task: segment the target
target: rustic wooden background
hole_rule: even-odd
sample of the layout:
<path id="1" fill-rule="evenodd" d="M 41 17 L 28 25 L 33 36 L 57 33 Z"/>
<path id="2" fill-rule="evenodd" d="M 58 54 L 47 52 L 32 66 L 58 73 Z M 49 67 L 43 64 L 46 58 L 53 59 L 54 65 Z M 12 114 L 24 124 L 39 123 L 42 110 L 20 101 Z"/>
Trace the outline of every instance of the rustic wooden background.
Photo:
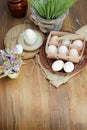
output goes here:
<path id="1" fill-rule="evenodd" d="M 82 72 L 70 80 L 67 84 L 63 85 L 57 89 L 49 84 L 47 80 L 44 77 L 38 65 L 36 64 L 35 64 L 34 71 L 32 71 L 32 75 L 30 75 L 32 68 L 32 64 L 34 64 L 35 63 L 35 59 L 30 59 L 32 60 L 26 60 L 27 64 L 23 66 L 19 77 L 15 80 L 11 80 L 7 78 L 0 79 L 0 130 L 87 130 L 87 76 L 87 69 Z M 69 16 L 67 18 L 64 23 L 63 30 L 70 31 L 74 32 L 82 26 L 86 24 L 87 24 L 87 0 L 78 0 L 78 1 L 70 10 Z M 8 9 L 7 4 L 7 0 L 0 0 L 0 49 L 1 49 L 5 48 L 3 43 L 5 35 L 10 28 L 16 25 L 21 24 L 25 21 L 23 20 L 29 20 L 30 25 L 34 26 L 33 24 L 29 19 L 30 10 L 29 12 L 28 10 L 26 17 L 22 18 L 16 18 L 12 16 L 11 15 Z"/>

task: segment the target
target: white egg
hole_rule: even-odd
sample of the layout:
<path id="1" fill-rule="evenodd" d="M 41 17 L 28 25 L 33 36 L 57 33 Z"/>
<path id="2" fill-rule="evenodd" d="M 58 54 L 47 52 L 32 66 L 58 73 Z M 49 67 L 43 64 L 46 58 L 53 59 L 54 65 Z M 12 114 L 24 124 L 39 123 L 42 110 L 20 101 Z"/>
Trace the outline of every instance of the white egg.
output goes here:
<path id="1" fill-rule="evenodd" d="M 48 48 L 48 53 L 52 53 L 53 54 L 57 53 L 57 47 L 54 45 L 49 45 Z"/>
<path id="2" fill-rule="evenodd" d="M 69 46 L 71 42 L 69 39 L 66 39 L 62 40 L 62 45 Z"/>
<path id="3" fill-rule="evenodd" d="M 14 49 L 14 53 L 19 55 L 22 54 L 23 50 L 23 46 L 21 44 L 17 44 L 15 48 Z"/>
<path id="4" fill-rule="evenodd" d="M 78 53 L 77 49 L 73 48 L 69 51 L 69 56 L 74 57 L 74 58 L 79 57 L 79 53 Z"/>
<path id="5" fill-rule="evenodd" d="M 52 66 L 52 70 L 55 71 L 59 71 L 63 69 L 64 63 L 62 60 L 57 60 L 53 62 Z"/>
<path id="6" fill-rule="evenodd" d="M 35 43 L 37 39 L 36 34 L 32 29 L 28 29 L 26 30 L 25 30 L 24 34 L 24 38 L 25 42 L 29 45 L 35 44 Z"/>
<path id="7" fill-rule="evenodd" d="M 83 42 L 80 40 L 75 40 L 75 42 L 74 40 L 72 44 L 73 46 L 74 47 L 75 47 L 79 50 L 81 50 L 83 46 Z"/>
<path id="8" fill-rule="evenodd" d="M 63 55 L 67 55 L 68 53 L 68 48 L 65 46 L 60 46 L 58 50 L 58 53 Z"/>
<path id="9" fill-rule="evenodd" d="M 71 62 L 66 62 L 64 65 L 64 71 L 67 73 L 69 73 L 73 71 L 74 69 L 74 64 Z"/>

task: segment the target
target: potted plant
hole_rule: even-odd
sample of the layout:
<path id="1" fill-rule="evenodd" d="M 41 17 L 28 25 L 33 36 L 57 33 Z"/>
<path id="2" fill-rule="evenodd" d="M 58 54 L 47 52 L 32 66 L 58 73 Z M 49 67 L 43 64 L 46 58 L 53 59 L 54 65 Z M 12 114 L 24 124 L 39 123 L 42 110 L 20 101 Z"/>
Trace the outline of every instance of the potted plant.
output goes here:
<path id="1" fill-rule="evenodd" d="M 45 33 L 48 32 L 50 32 L 52 30 L 60 30 L 63 24 L 64 19 L 65 19 L 69 12 L 69 8 L 78 0 L 29 0 L 29 1 L 31 5 L 31 13 L 30 18 L 35 24 L 39 26 L 40 30 Z"/>

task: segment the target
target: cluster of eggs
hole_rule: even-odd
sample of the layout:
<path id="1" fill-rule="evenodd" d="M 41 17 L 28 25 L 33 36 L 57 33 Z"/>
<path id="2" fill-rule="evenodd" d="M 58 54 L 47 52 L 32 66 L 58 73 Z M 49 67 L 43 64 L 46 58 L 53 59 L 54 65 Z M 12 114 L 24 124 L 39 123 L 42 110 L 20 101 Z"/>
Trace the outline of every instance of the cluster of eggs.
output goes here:
<path id="1" fill-rule="evenodd" d="M 48 53 L 53 54 L 59 54 L 65 56 L 74 57 L 72 58 L 77 58 L 79 57 L 83 47 L 83 41 L 81 40 L 75 40 L 71 41 L 70 39 L 63 39 L 60 41 L 58 37 L 59 36 L 53 36 L 50 40 L 48 47 Z M 55 61 L 54 61 L 52 65 L 52 70 L 54 71 L 58 71 L 63 70 L 67 73 L 69 73 L 73 71 L 75 67 L 74 63 L 70 61 L 68 61 L 64 62 L 64 61 L 60 59 Z"/>
<path id="2" fill-rule="evenodd" d="M 52 66 L 52 70 L 55 71 L 59 71 L 63 69 L 66 73 L 69 73 L 73 71 L 74 69 L 74 65 L 71 61 L 70 63 L 69 61 L 64 63 L 64 61 L 62 60 L 57 60 L 53 62 Z"/>
<path id="3" fill-rule="evenodd" d="M 77 59 L 80 55 L 80 51 L 81 51 L 83 47 L 83 43 L 82 40 L 76 40 L 72 41 L 69 39 L 64 39 L 60 41 L 59 39 L 58 41 L 58 36 L 53 36 L 50 41 L 49 43 L 48 50 L 47 49 L 48 53 L 54 54 L 58 54 L 66 56 L 75 57 L 76 58 L 77 56 Z"/>

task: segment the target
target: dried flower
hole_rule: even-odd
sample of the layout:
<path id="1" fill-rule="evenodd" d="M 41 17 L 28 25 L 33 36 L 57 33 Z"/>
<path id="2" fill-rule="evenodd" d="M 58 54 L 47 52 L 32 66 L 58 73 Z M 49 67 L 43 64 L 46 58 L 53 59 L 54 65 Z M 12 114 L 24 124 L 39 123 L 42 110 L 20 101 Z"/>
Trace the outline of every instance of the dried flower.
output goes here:
<path id="1" fill-rule="evenodd" d="M 17 72 L 19 72 L 20 68 L 23 63 L 23 62 L 20 57 L 19 59 L 16 54 L 17 54 L 21 54 L 23 51 L 23 47 L 19 45 L 17 46 L 16 47 L 16 52 L 15 54 L 15 50 L 14 52 L 15 48 L 13 51 L 8 49 L 2 50 L 0 50 L 0 67 L 3 67 L 2 71 L 0 68 L 0 74 L 5 74 L 6 75 L 13 74 Z M 19 46 L 21 47 L 18 47 Z"/>
<path id="2" fill-rule="evenodd" d="M 15 57 L 9 56 L 8 59 L 11 63 L 15 62 Z"/>
<path id="3" fill-rule="evenodd" d="M 19 65 L 15 65 L 13 68 L 14 71 L 17 72 L 21 69 L 20 68 Z"/>

